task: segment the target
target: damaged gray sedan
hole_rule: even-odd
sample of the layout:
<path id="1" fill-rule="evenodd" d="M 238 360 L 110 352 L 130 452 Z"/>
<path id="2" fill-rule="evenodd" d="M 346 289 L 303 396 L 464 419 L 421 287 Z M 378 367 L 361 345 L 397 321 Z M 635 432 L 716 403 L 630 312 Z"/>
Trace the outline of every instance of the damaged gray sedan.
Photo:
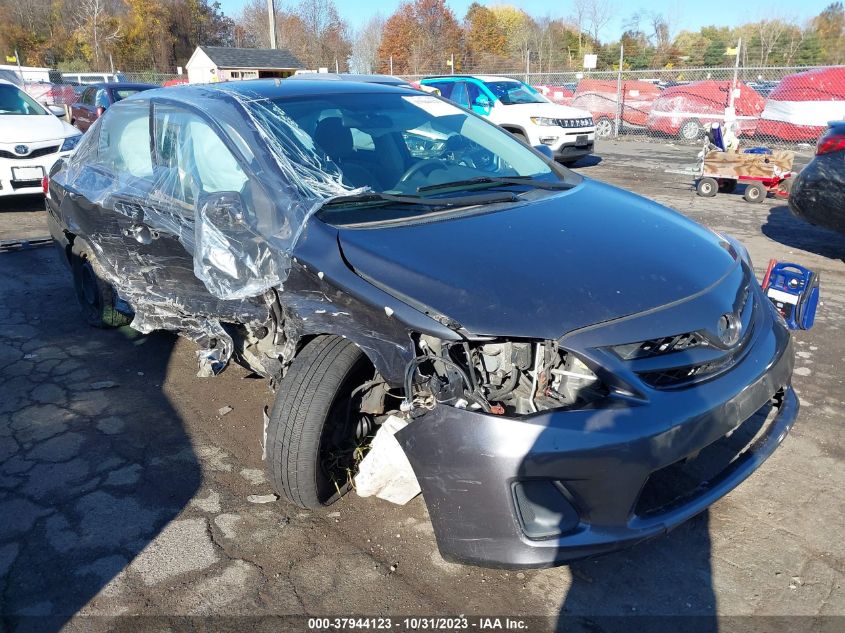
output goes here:
<path id="1" fill-rule="evenodd" d="M 52 170 L 47 201 L 51 232 L 71 270 L 86 321 L 100 327 L 128 324 L 139 331 L 172 330 L 198 343 L 199 375 L 212 376 L 234 361 L 269 380 L 277 397 L 265 429 L 264 446 L 269 477 L 281 497 L 308 509 L 331 504 L 350 489 L 358 467 L 389 486 L 409 477 L 424 495 L 441 552 L 447 559 L 497 566 L 546 566 L 617 549 L 662 533 L 702 511 L 749 476 L 780 444 L 796 418 L 799 403 L 791 386 L 793 352 L 789 332 L 754 278 L 748 254 L 741 245 L 650 201 L 572 173 L 483 119 L 434 96 L 401 87 L 345 82 L 261 80 L 145 92 L 116 104 L 86 134 L 75 155 Z M 386 459 L 377 446 L 388 431 L 401 459 Z"/>

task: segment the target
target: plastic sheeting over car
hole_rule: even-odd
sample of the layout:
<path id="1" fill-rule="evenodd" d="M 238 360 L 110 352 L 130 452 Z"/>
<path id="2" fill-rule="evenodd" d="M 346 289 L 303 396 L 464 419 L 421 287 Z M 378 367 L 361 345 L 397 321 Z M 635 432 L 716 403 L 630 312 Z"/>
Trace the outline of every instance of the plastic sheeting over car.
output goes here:
<path id="1" fill-rule="evenodd" d="M 686 121 L 694 121 L 701 125 L 707 125 L 713 122 L 721 122 L 725 120 L 725 111 L 730 102 L 731 81 L 712 81 L 708 80 L 668 87 L 653 101 L 647 120 L 647 128 L 654 133 L 661 133 L 672 136 L 676 135 Z M 739 127 L 740 134 L 747 136 L 753 135 L 765 102 L 762 96 L 742 82 L 738 82 L 736 89 L 740 92 L 734 97 L 735 118 Z"/>
<path id="2" fill-rule="evenodd" d="M 774 90 L 769 94 L 757 128 L 757 134 L 789 141 L 815 141 L 826 129 L 828 121 L 845 119 L 845 68 L 839 67 L 815 69 L 786 76 Z"/>
<path id="3" fill-rule="evenodd" d="M 100 212 L 105 222 L 85 228 L 108 280 L 135 311 L 134 327 L 139 330 L 174 329 L 201 343 L 211 341 L 201 353 L 201 374 L 217 373 L 232 353 L 231 339 L 220 324 L 221 316 L 232 312 L 232 322 L 246 322 L 257 318 L 264 293 L 283 284 L 291 267 L 291 253 L 310 216 L 332 197 L 349 192 L 336 165 L 317 151 L 311 140 L 276 104 L 261 95 L 219 87 L 180 91 L 178 100 L 169 99 L 173 91 L 152 91 L 116 104 L 91 129 L 66 167 L 53 177 L 63 189 Z M 173 279 L 174 261 L 155 256 L 157 240 L 178 239 L 191 259 L 195 280 Z M 197 280 L 218 303 L 206 311 L 184 305 L 186 296 L 200 298 L 203 287 L 192 288 Z"/>
<path id="4" fill-rule="evenodd" d="M 571 103 L 574 106 L 590 111 L 596 121 L 603 119 L 616 119 L 618 109 L 618 90 L 620 86 L 613 80 L 603 80 L 583 79 L 579 83 Z M 642 127 L 646 125 L 647 118 L 653 102 L 661 93 L 660 87 L 648 82 L 632 80 L 624 80 L 621 85 L 622 99 L 621 117 L 623 122 L 629 125 Z"/>

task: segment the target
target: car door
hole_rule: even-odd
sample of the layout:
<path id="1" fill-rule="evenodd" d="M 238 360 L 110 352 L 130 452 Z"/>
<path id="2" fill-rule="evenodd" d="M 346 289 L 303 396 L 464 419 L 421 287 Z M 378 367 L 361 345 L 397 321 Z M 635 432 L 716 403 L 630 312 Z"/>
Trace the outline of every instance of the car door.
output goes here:
<path id="1" fill-rule="evenodd" d="M 168 268 L 161 281 L 198 298 L 212 288 L 218 297 L 223 296 L 250 277 L 250 267 L 263 257 L 251 251 L 262 246 L 248 227 L 256 196 L 267 199 L 257 180 L 251 178 L 243 156 L 234 150 L 232 140 L 201 114 L 180 106 L 156 101 L 153 106 L 153 156 L 155 176 L 155 204 L 158 215 L 151 223 L 151 228 L 159 231 L 161 248 L 168 258 Z M 241 141 L 238 146 L 246 151 L 246 144 Z"/>
<path id="2" fill-rule="evenodd" d="M 72 116 L 74 124 L 83 132 L 87 131 L 94 119 L 93 117 L 96 88 L 89 86 L 82 93 L 79 103 L 74 106 Z"/>

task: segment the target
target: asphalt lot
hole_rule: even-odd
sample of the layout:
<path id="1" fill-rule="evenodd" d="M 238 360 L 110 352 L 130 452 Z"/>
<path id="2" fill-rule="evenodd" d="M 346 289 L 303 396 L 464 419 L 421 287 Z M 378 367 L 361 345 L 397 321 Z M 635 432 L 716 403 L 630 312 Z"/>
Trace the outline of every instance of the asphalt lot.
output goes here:
<path id="1" fill-rule="evenodd" d="M 193 344 L 165 333 L 143 336 L 127 328 L 111 331 L 90 330 L 79 316 L 69 276 L 50 247 L 0 253 L 0 632 L 4 616 L 37 616 L 5 623 L 11 628 L 93 630 L 126 629 L 127 619 L 82 616 L 250 616 L 290 614 L 455 614 L 547 616 L 546 625 L 569 631 L 647 630 L 641 616 L 696 616 L 669 623 L 673 630 L 747 630 L 755 621 L 732 616 L 845 616 L 845 529 L 844 371 L 845 351 L 845 237 L 794 220 L 782 200 L 750 205 L 738 194 L 699 198 L 685 177 L 663 171 L 694 162 L 696 149 L 636 141 L 606 142 L 577 168 L 580 172 L 653 198 L 715 229 L 733 234 L 746 244 L 761 277 L 769 258 L 795 261 L 822 272 L 822 303 L 814 330 L 797 334 L 795 384 L 803 405 L 799 420 L 778 451 L 747 481 L 710 510 L 666 536 L 613 555 L 550 570 L 515 572 L 454 565 L 441 560 L 421 497 L 404 507 L 352 496 L 321 513 L 301 511 L 280 501 L 256 504 L 249 497 L 271 493 L 261 468 L 261 409 L 273 399 L 265 384 L 234 365 L 214 380 L 197 378 Z M 47 235 L 42 200 L 0 201 L 0 241 Z M 810 620 L 765 620 L 768 630 L 810 630 Z M 844 620 L 822 620 L 812 625 L 835 631 Z M 142 618 L 131 625 L 153 624 L 163 627 L 160 620 Z"/>

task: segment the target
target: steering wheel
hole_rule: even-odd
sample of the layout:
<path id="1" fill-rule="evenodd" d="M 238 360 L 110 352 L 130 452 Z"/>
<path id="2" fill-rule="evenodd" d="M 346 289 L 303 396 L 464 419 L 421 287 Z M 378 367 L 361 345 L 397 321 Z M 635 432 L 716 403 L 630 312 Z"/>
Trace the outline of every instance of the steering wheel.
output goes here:
<path id="1" fill-rule="evenodd" d="M 425 170 L 432 171 L 437 168 L 449 168 L 445 161 L 438 159 L 427 159 L 416 163 L 406 170 L 397 182 L 397 185 L 406 182 L 419 172 Z"/>

